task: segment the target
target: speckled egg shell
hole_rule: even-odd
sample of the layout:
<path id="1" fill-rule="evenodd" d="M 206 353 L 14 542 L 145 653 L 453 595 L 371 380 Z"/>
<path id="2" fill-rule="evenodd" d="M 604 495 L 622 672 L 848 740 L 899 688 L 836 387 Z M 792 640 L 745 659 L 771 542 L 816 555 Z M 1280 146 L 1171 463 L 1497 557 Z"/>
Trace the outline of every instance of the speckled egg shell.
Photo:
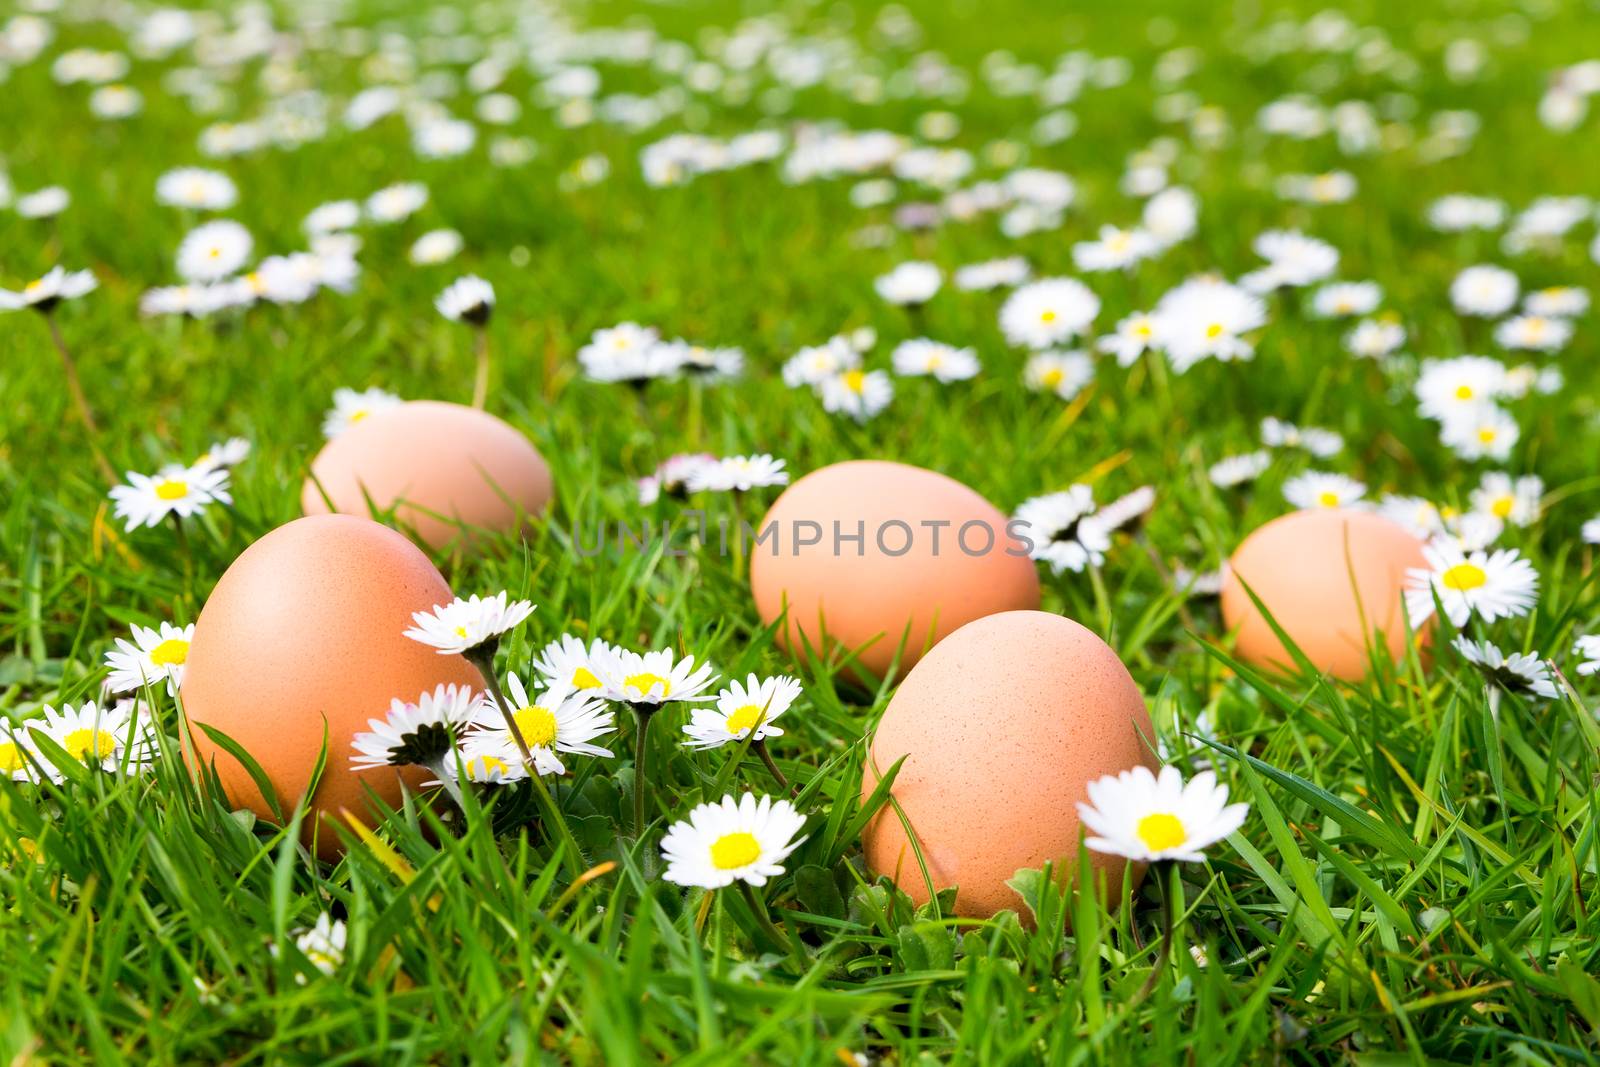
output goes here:
<path id="1" fill-rule="evenodd" d="M 1306 509 L 1271 520 L 1249 535 L 1232 556 L 1221 594 L 1222 617 L 1229 632 L 1236 632 L 1234 651 L 1246 663 L 1274 670 L 1295 670 L 1293 660 L 1249 597 L 1240 581 L 1249 585 L 1284 631 L 1319 669 L 1351 682 L 1365 678 L 1370 666 L 1369 639 L 1385 647 L 1394 662 L 1404 659 L 1406 639 L 1403 594 L 1407 568 L 1426 566 L 1420 541 L 1399 525 L 1377 514 L 1345 509 Z"/>
<path id="2" fill-rule="evenodd" d="M 243 552 L 221 577 L 198 618 L 181 689 L 182 705 L 191 725 L 196 757 L 215 768 L 231 803 L 270 818 L 271 809 L 241 763 L 214 744 L 198 726 L 206 723 L 237 741 L 265 771 L 286 818 L 305 793 L 327 727 L 328 760 L 306 822 L 308 841 L 321 816 L 337 822 L 341 808 L 363 817 L 371 812 L 364 789 L 370 788 L 392 807 L 400 805 L 402 780 L 415 789 L 430 776 L 419 768 L 351 770 L 351 738 L 387 712 L 392 697 L 410 700 L 444 682 L 483 687 L 481 675 L 460 656 L 447 656 L 402 635 L 414 613 L 452 600 L 450 588 L 426 556 L 400 533 L 368 520 L 341 515 L 300 518 L 269 533 Z M 317 830 L 322 857 L 335 858 L 341 847 L 331 825 Z"/>
<path id="3" fill-rule="evenodd" d="M 315 459 L 302 491 L 302 509 L 307 516 L 335 512 L 366 517 L 373 515 L 368 500 L 382 512 L 394 507 L 397 522 L 434 548 L 442 547 L 462 533 L 460 525 L 506 532 L 545 510 L 552 493 L 551 471 L 526 436 L 497 417 L 471 407 L 436 401 L 413 401 L 374 413 L 327 443 Z"/>
<path id="4" fill-rule="evenodd" d="M 775 523 L 777 543 L 752 546 L 751 583 L 759 615 L 769 625 L 789 607 L 780 642 L 797 653 L 804 647 L 799 636 L 819 650 L 823 633 L 848 649 L 863 647 L 858 661 L 877 676 L 884 676 L 905 634 L 901 671 L 915 664 L 929 641 L 939 641 L 970 621 L 998 612 L 1039 607 L 1040 591 L 1035 565 L 1007 535 L 1007 517 L 970 487 L 936 472 L 891 461 L 850 461 L 818 469 L 795 482 L 774 503 L 760 529 Z M 808 520 L 821 526 L 821 544 L 796 547 L 794 533 Z M 905 555 L 890 555 L 907 541 L 898 528 L 887 528 L 883 547 L 875 533 L 895 520 L 908 524 L 914 534 Z M 835 555 L 833 536 L 835 522 L 846 536 L 865 530 L 861 554 L 850 541 Z M 974 522 L 966 537 L 969 549 L 981 550 L 992 530 L 994 546 L 978 555 L 963 551 L 957 539 L 963 525 Z M 949 522 L 940 532 L 937 556 L 931 529 L 922 522 Z"/>
<path id="5" fill-rule="evenodd" d="M 1154 733 L 1141 693 L 1114 651 L 1088 629 L 1061 616 L 1039 611 L 1012 611 L 970 622 L 934 647 L 908 675 L 886 708 L 872 742 L 862 793 L 864 799 L 898 758 L 906 757 L 891 790 L 914 831 L 936 892 L 957 885 L 956 914 L 983 918 L 1007 908 L 1022 910 L 1019 896 L 1005 884 L 1020 869 L 1052 864 L 1064 882 L 1076 868 L 1080 836 L 1076 804 L 1087 799 L 1088 782 L 1142 764 L 1154 768 Z M 887 874 L 920 905 L 929 894 L 900 817 L 886 805 L 862 836 L 867 864 L 874 873 Z M 1128 865 L 1118 858 L 1091 852 L 1096 880 L 1103 874 L 1110 892 L 1118 893 Z"/>

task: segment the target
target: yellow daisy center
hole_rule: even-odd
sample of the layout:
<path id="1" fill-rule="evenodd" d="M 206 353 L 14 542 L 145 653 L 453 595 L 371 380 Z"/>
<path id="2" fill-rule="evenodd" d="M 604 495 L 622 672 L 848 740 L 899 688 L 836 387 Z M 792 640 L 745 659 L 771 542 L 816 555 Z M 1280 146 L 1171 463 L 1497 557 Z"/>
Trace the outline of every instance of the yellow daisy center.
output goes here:
<path id="1" fill-rule="evenodd" d="M 1466 591 L 1484 586 L 1487 580 L 1487 575 L 1483 568 L 1469 562 L 1462 562 L 1447 569 L 1441 576 L 1441 582 L 1447 588 L 1458 591 Z"/>
<path id="2" fill-rule="evenodd" d="M 1479 430 L 1477 435 L 1481 443 L 1488 444 L 1493 442 L 1497 436 L 1497 432 L 1494 428 L 1488 427 L 1484 427 Z"/>
<path id="3" fill-rule="evenodd" d="M 1140 338 L 1150 338 L 1154 332 L 1149 322 L 1143 322 L 1134 327 L 1133 333 Z"/>
<path id="4" fill-rule="evenodd" d="M 154 491 L 156 496 L 161 500 L 172 501 L 181 499 L 188 495 L 190 489 L 186 481 L 175 479 L 164 479 L 156 484 Z"/>
<path id="5" fill-rule="evenodd" d="M 1207 339 L 1215 339 L 1222 335 L 1224 331 L 1223 325 L 1219 323 L 1212 323 L 1206 328 L 1205 335 Z"/>
<path id="6" fill-rule="evenodd" d="M 1506 495 L 1495 499 L 1491 505 L 1490 510 L 1495 516 L 1501 519 L 1509 518 L 1514 508 L 1515 503 L 1514 496 Z"/>
<path id="7" fill-rule="evenodd" d="M 736 735 L 755 726 L 761 717 L 762 709 L 756 705 L 752 704 L 740 707 L 728 716 L 725 724 L 729 735 Z"/>
<path id="8" fill-rule="evenodd" d="M 1052 389 L 1058 387 L 1064 379 L 1064 371 L 1058 367 L 1051 367 L 1043 372 L 1040 377 L 1041 384 L 1048 388 Z"/>
<path id="9" fill-rule="evenodd" d="M 79 729 L 70 733 L 63 739 L 61 747 L 75 759 L 83 761 L 91 757 L 96 760 L 102 760 L 109 757 L 115 750 L 115 738 L 108 731 L 91 729 Z"/>
<path id="10" fill-rule="evenodd" d="M 28 282 L 24 289 L 25 293 L 30 295 L 38 292 L 44 288 L 44 282 L 41 278 Z"/>
<path id="11" fill-rule="evenodd" d="M 712 844 L 710 849 L 712 864 L 720 870 L 730 870 L 745 867 L 753 863 L 760 857 L 761 851 L 760 844 L 752 834 L 740 831 L 723 835 Z"/>
<path id="12" fill-rule="evenodd" d="M 522 708 L 514 713 L 513 719 L 524 741 L 530 748 L 551 747 L 556 740 L 557 732 L 557 723 L 554 714 L 546 708 L 535 705 Z"/>
<path id="13" fill-rule="evenodd" d="M 484 754 L 468 759 L 465 766 L 469 776 L 490 777 L 495 771 L 503 775 L 508 774 L 510 769 L 506 762 L 495 756 L 488 754 Z"/>
<path id="14" fill-rule="evenodd" d="M 1469 400 L 1473 398 L 1474 393 L 1472 389 L 1469 385 L 1463 384 L 1456 388 L 1455 393 L 1456 398 L 1460 400 Z"/>
<path id="15" fill-rule="evenodd" d="M 660 687 L 660 695 L 664 698 L 670 695 L 671 689 L 670 680 L 659 675 L 647 672 L 627 676 L 624 680 L 625 687 L 637 689 L 640 694 L 649 694 L 656 685 Z"/>
<path id="16" fill-rule="evenodd" d="M 0 742 L 0 775 L 10 775 L 23 769 L 25 765 L 21 746 L 13 742 Z"/>
<path id="17" fill-rule="evenodd" d="M 1329 491 L 1324 491 L 1318 495 L 1318 501 L 1321 506 L 1329 508 L 1333 508 L 1339 506 L 1340 502 L 1339 496 L 1335 492 Z"/>
<path id="18" fill-rule="evenodd" d="M 1040 317 L 1041 322 L 1045 324 L 1051 324 L 1057 319 L 1057 312 L 1052 309 L 1047 309 L 1041 312 Z"/>
<path id="19" fill-rule="evenodd" d="M 370 411 L 365 409 L 357 409 L 349 415 L 348 421 L 352 424 L 358 423 L 365 419 L 370 415 Z"/>
<path id="20" fill-rule="evenodd" d="M 863 392 L 865 375 L 861 370 L 849 370 L 842 375 L 842 381 L 846 388 L 855 393 L 859 394 Z"/>
<path id="21" fill-rule="evenodd" d="M 161 642 L 150 651 L 150 660 L 156 667 L 164 667 L 178 665 L 183 665 L 186 661 L 190 645 L 188 641 L 177 638 L 170 638 Z"/>
<path id="22" fill-rule="evenodd" d="M 1174 815 L 1167 813 L 1154 813 L 1141 818 L 1136 829 L 1138 837 L 1150 851 L 1157 852 L 1181 846 L 1187 839 L 1187 834 L 1181 821 Z"/>
<path id="23" fill-rule="evenodd" d="M 467 629 L 463 626 L 458 626 L 454 629 L 454 633 L 459 637 L 463 639 L 468 637 Z"/>
<path id="24" fill-rule="evenodd" d="M 596 675 L 588 667 L 580 667 L 573 673 L 572 684 L 575 688 L 583 690 L 601 688 L 602 684 Z"/>

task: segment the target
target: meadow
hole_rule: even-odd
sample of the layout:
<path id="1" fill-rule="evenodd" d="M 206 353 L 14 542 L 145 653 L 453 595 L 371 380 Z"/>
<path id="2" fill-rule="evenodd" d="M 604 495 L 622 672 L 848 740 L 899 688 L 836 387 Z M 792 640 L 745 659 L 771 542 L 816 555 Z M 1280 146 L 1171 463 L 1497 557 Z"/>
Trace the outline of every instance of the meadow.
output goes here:
<path id="1" fill-rule="evenodd" d="M 1591 95 L 1600 91 L 1600 17 L 1581 2 L 1114 4 L 948 3 L 291 3 L 221 5 L 180 15 L 139 4 L 25 0 L 0 14 L 0 289 L 21 294 L 0 329 L 0 719 L 14 737 L 50 709 L 105 701 L 109 653 L 137 627 L 193 624 L 218 578 L 248 545 L 301 514 L 301 488 L 339 388 L 469 403 L 474 391 L 474 328 L 439 312 L 435 298 L 464 274 L 493 284 L 486 408 L 532 440 L 554 475 L 551 509 L 529 531 L 431 552 L 456 595 L 507 593 L 538 608 L 501 643 L 501 668 L 520 672 L 561 635 L 692 655 L 726 680 L 792 674 L 802 691 L 769 747 L 806 820 L 805 839 L 754 899 L 665 881 L 660 837 L 699 802 L 778 788 L 744 747 L 683 748 L 681 707 L 657 716 L 649 833 L 633 836 L 633 745 L 620 729 L 610 759 L 566 756 L 553 817 L 526 786 L 468 790 L 464 813 L 420 794 L 331 863 L 300 846 L 297 823 L 236 811 L 180 758 L 180 715 L 164 685 L 144 693 L 160 741 L 140 767 L 56 766 L 50 744 L 0 778 L 0 1058 L 8 1063 L 1589 1063 L 1600 1059 L 1600 691 L 1581 638 L 1600 630 L 1594 575 L 1600 434 L 1590 293 L 1600 282 Z M 1024 875 L 1022 907 L 984 920 L 955 916 L 946 897 L 920 906 L 862 862 L 864 743 L 896 687 L 860 684 L 841 653 L 793 656 L 760 620 L 742 563 L 712 552 L 587 551 L 599 526 L 675 515 L 674 485 L 646 506 L 637 485 L 673 455 L 776 456 L 792 478 L 845 459 L 891 459 L 944 472 L 1012 514 L 1027 501 L 1086 485 L 1099 507 L 1149 487 L 1149 505 L 1071 563 L 1040 559 L 1043 607 L 1086 625 L 1122 658 L 1149 707 L 1164 761 L 1191 776 L 1209 768 L 1250 811 L 1241 827 L 1173 871 L 1185 899 L 1174 952 L 1163 959 L 1159 879 L 1111 900 Z M 1432 641 L 1356 682 L 1241 663 L 1217 607 L 1218 570 L 1250 530 L 1330 493 L 1466 553 L 1508 551 L 1537 571 L 1537 589 L 1501 612 L 1442 610 Z M 579 356 L 597 332 L 629 322 L 743 355 L 737 374 L 606 380 Z M 1028 280 L 965 288 L 959 269 L 1017 257 L 1035 280 L 1075 277 L 1099 298 L 1091 323 L 1057 344 L 1028 344 L 1003 319 Z M 1200 276 L 1243 309 L 1226 349 L 1158 341 L 1122 360 L 1104 337 Z M 107 483 L 188 463 L 236 437 L 224 501 L 130 530 Z M 834 339 L 893 394 L 872 411 L 861 379 L 800 380 L 788 362 Z M 185 237 L 216 218 L 241 223 L 251 243 L 226 274 L 209 275 Z M 222 174 L 237 194 L 222 208 L 158 199 L 162 176 L 184 166 Z M 891 355 L 915 337 L 972 350 L 976 373 L 946 382 Z M 782 488 L 690 494 L 711 517 L 757 519 Z M 27 285 L 57 266 L 93 272 L 93 289 L 27 307 Z M 908 261 L 937 265 L 937 292 L 906 299 L 882 279 Z M 1451 409 L 1456 383 L 1482 372 L 1496 403 Z M 338 952 L 307 952 L 318 918 L 344 924 Z M 97 423 L 86 428 L 52 332 L 57 329 Z M 406 182 L 427 188 L 406 213 L 373 195 Z M 345 224 L 306 225 L 322 206 L 354 201 Z M 1301 241 L 1280 259 L 1260 250 L 1272 230 Z M 211 232 L 213 259 L 234 256 L 237 234 Z M 995 809 L 1027 783 L 996 779 Z M 794 940 L 777 950 L 764 911 Z"/>

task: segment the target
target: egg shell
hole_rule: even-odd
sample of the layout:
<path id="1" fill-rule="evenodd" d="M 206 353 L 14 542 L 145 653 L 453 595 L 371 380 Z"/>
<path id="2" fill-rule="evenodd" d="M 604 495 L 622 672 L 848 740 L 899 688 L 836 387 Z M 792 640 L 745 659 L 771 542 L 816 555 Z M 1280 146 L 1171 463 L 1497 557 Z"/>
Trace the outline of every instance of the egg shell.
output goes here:
<path id="1" fill-rule="evenodd" d="M 1040 589 L 1036 568 L 1019 543 L 1007 538 L 1007 517 L 971 488 L 940 473 L 888 461 L 850 461 L 821 468 L 796 481 L 775 501 L 759 530 L 776 523 L 776 542 L 751 546 L 751 586 L 762 622 L 770 624 L 789 608 L 779 641 L 798 655 L 807 643 L 820 653 L 823 633 L 849 649 L 861 648 L 859 662 L 880 678 L 885 675 L 905 634 L 901 672 L 916 664 L 929 640 L 939 641 L 973 619 L 1004 611 L 1039 607 Z M 846 538 L 864 530 L 864 547 L 843 541 L 835 554 L 834 523 Z M 805 522 L 816 522 L 822 531 L 818 545 L 796 545 L 811 535 Z M 959 539 L 964 524 L 983 523 L 968 530 L 965 552 Z M 935 528 L 921 524 L 942 521 L 950 524 L 939 529 L 935 555 Z M 883 525 L 897 521 L 909 525 L 911 537 L 897 527 Z M 993 546 L 981 553 L 989 534 L 993 532 Z M 903 555 L 892 555 L 909 542 Z"/>
<path id="2" fill-rule="evenodd" d="M 443 547 L 463 532 L 460 524 L 508 533 L 544 511 L 552 496 L 552 479 L 547 463 L 521 432 L 491 414 L 459 404 L 422 400 L 377 411 L 328 442 L 315 459 L 302 491 L 302 509 L 306 516 L 336 512 L 370 518 L 373 504 L 381 512 L 392 508 L 399 523 L 433 548 Z"/>
<path id="3" fill-rule="evenodd" d="M 483 677 L 459 655 L 446 655 L 404 636 L 413 614 L 453 600 L 449 586 L 423 552 L 402 535 L 370 520 L 346 516 L 320 516 L 297 519 L 267 534 L 243 552 L 221 577 L 197 620 L 180 693 L 199 761 L 214 765 L 230 802 L 270 819 L 272 809 L 243 766 L 198 728 L 203 723 L 223 732 L 244 748 L 266 773 L 286 818 L 305 793 L 327 728 L 327 761 L 306 821 L 306 839 L 321 818 L 337 822 L 342 808 L 360 816 L 371 815 L 365 788 L 370 787 L 390 807 L 400 806 L 402 781 L 415 790 L 432 776 L 421 768 L 351 770 L 351 738 L 387 713 L 392 697 L 411 701 L 443 682 L 483 688 Z M 331 825 L 319 827 L 319 851 L 324 858 L 335 859 L 342 847 Z"/>
<path id="4" fill-rule="evenodd" d="M 1143 764 L 1154 769 L 1154 732 L 1141 693 L 1115 652 L 1088 629 L 1064 617 L 1040 611 L 1013 611 L 972 621 L 935 646 L 905 679 L 886 708 L 873 739 L 861 797 L 866 798 L 897 759 L 906 758 L 890 790 L 914 830 L 936 892 L 956 885 L 955 914 L 983 919 L 1004 908 L 1022 910 L 1021 898 L 1005 884 L 1021 868 L 1039 869 L 1048 861 L 1064 884 L 1076 870 L 1080 836 L 1076 804 L 1087 799 L 1088 782 Z M 889 876 L 920 905 L 928 900 L 927 888 L 899 815 L 887 804 L 870 822 L 862 838 L 870 870 Z M 1114 900 L 1130 865 L 1119 857 L 1090 852 L 1096 882 L 1103 875 Z M 1132 867 L 1135 885 L 1144 869 Z"/>
<path id="5" fill-rule="evenodd" d="M 1232 556 L 1221 593 L 1222 617 L 1229 632 L 1236 632 L 1234 649 L 1241 661 L 1274 671 L 1296 671 L 1293 659 L 1243 588 L 1247 583 L 1274 619 L 1317 668 L 1347 681 L 1360 681 L 1370 671 L 1369 640 L 1382 645 L 1395 663 L 1404 660 L 1406 645 L 1404 590 L 1407 568 L 1426 567 L 1421 541 L 1395 522 L 1376 514 L 1350 509 L 1306 509 L 1275 518 L 1250 534 Z"/>

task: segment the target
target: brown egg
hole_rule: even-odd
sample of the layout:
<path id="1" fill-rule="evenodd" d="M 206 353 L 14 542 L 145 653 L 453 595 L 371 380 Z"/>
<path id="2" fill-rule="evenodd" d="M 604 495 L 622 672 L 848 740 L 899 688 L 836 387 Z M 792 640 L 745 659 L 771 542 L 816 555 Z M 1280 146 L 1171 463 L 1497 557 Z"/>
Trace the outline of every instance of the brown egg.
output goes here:
<path id="1" fill-rule="evenodd" d="M 270 807 L 242 764 L 207 738 L 200 723 L 222 731 L 245 749 L 267 774 L 286 819 L 305 794 L 327 726 L 327 761 L 306 820 L 307 841 L 316 827 L 322 857 L 332 859 L 341 851 L 338 837 L 326 821 L 340 821 L 341 808 L 361 816 L 371 814 L 364 789 L 371 788 L 392 808 L 401 804 L 401 780 L 415 789 L 431 776 L 418 768 L 351 770 L 351 738 L 387 712 L 392 698 L 413 699 L 443 682 L 483 686 L 482 676 L 460 656 L 448 656 L 402 635 L 414 613 L 452 600 L 450 588 L 426 556 L 401 534 L 369 520 L 345 516 L 316 516 L 295 520 L 269 533 L 243 552 L 221 577 L 197 620 L 180 695 L 199 760 L 214 764 L 231 803 L 270 818 Z"/>
<path id="2" fill-rule="evenodd" d="M 763 520 L 760 532 L 772 527 L 774 540 L 751 546 L 751 584 L 760 617 L 769 625 L 789 607 L 779 641 L 798 654 L 808 644 L 820 652 L 823 634 L 849 649 L 861 648 L 858 661 L 881 678 L 887 671 L 904 635 L 901 671 L 915 665 L 929 640 L 936 642 L 972 620 L 1001 611 L 1036 608 L 1041 600 L 1037 573 L 1022 544 L 1008 536 L 1007 517 L 972 489 L 937 472 L 885 461 L 850 461 L 821 468 L 798 480 L 781 495 Z"/>
<path id="3" fill-rule="evenodd" d="M 1375 513 L 1340 509 L 1307 509 L 1273 519 L 1250 534 L 1232 556 L 1221 594 L 1222 619 L 1230 632 L 1236 631 L 1235 652 L 1242 661 L 1262 668 L 1294 671 L 1293 659 L 1252 602 L 1240 581 L 1250 586 L 1278 624 L 1318 668 L 1344 680 L 1357 681 L 1366 676 L 1370 665 L 1369 640 L 1383 646 L 1396 663 L 1404 659 L 1406 638 L 1403 593 L 1407 567 L 1425 567 L 1421 542 L 1401 526 Z"/>
<path id="4" fill-rule="evenodd" d="M 381 512 L 394 508 L 397 521 L 434 549 L 445 545 L 462 533 L 460 524 L 508 533 L 544 510 L 552 495 L 552 480 L 547 464 L 524 435 L 495 416 L 473 408 L 439 401 L 413 401 L 374 413 L 327 443 L 315 459 L 302 491 L 302 510 L 309 516 L 333 511 L 370 518 L 373 505 Z"/>
<path id="5" fill-rule="evenodd" d="M 986 917 L 1006 908 L 1021 910 L 1020 898 L 1005 884 L 1020 868 L 1041 868 L 1047 861 L 1065 882 L 1076 867 L 1080 837 L 1076 803 L 1087 799 L 1088 782 L 1143 764 L 1154 769 L 1154 733 L 1141 693 L 1114 651 L 1090 631 L 1065 617 L 1038 611 L 1012 611 L 970 622 L 934 647 L 908 675 L 885 710 L 874 737 L 862 793 L 864 799 L 898 758 L 906 757 L 891 791 L 915 833 L 935 890 L 958 886 L 954 910 L 959 916 Z M 862 839 L 870 870 L 888 875 L 919 904 L 927 902 L 928 890 L 898 814 L 888 805 L 870 823 Z M 1119 893 L 1127 862 L 1112 856 L 1091 852 L 1096 879 L 1104 874 L 1111 894 Z"/>

